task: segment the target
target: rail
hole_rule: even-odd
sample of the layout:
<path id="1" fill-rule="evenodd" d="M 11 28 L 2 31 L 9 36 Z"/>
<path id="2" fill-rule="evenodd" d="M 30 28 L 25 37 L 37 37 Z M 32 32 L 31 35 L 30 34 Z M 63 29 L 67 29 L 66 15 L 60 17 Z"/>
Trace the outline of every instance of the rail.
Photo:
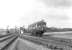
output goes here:
<path id="1" fill-rule="evenodd" d="M 39 44 L 37 45 L 42 45 L 50 49 L 54 49 L 65 50 L 72 50 L 72 42 L 62 42 L 53 38 L 53 40 L 51 36 L 51 38 L 47 38 L 37 37 L 31 36 L 23 35 L 21 36 L 20 37 L 20 38 L 25 39 L 34 43 Z M 65 40 L 66 40 L 66 39 L 65 38 Z M 69 40 L 70 40 L 70 39 L 69 38 Z"/>

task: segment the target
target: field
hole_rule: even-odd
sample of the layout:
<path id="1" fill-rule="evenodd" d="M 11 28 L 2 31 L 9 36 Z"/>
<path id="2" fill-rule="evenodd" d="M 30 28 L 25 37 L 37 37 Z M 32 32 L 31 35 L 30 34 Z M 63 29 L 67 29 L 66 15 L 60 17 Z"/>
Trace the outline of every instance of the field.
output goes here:
<path id="1" fill-rule="evenodd" d="M 18 33 L 8 33 L 8 34 L 6 34 L 5 35 L 3 34 L 3 35 L 0 35 L 0 50 L 72 50 L 72 35 L 71 32 L 64 33 L 64 32 L 59 32 L 59 33 L 58 32 L 56 33 L 55 32 L 52 32 L 52 33 L 51 32 L 47 34 L 45 34 L 43 37 L 35 37 L 35 36 L 24 35 L 24 34 L 19 35 Z M 50 34 L 51 33 L 51 34 Z"/>
<path id="2" fill-rule="evenodd" d="M 52 37 L 63 38 L 68 39 L 72 39 L 72 32 L 48 32 L 50 33 L 45 33 L 44 36 L 49 36 L 50 35 Z"/>
<path id="3" fill-rule="evenodd" d="M 54 49 L 65 50 L 72 50 L 72 40 L 70 36 L 71 36 L 71 32 L 69 33 L 63 33 L 63 35 L 61 31 L 61 34 L 56 33 L 54 34 L 45 35 L 42 37 L 38 37 L 26 36 L 25 35 L 21 38 L 23 38 L 37 44 L 42 45 L 48 48 L 52 49 L 56 50 Z M 59 33 L 60 33 L 60 32 L 59 31 Z M 50 35 L 50 36 L 49 37 L 49 35 Z M 63 37 L 62 38 L 62 36 L 63 36 Z"/>
<path id="4" fill-rule="evenodd" d="M 15 33 L 9 33 L 5 35 L 0 35 L 0 50 L 51 50 L 47 48 L 42 46 L 43 45 L 40 45 L 36 44 L 24 39 L 20 38 L 19 34 Z M 33 48 L 33 46 L 34 46 L 34 47 Z"/>

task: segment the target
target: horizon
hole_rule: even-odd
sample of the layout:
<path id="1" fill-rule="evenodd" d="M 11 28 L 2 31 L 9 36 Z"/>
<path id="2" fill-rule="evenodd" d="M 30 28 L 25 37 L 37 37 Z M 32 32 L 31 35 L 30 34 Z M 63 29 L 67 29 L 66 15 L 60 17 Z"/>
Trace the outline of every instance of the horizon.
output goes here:
<path id="1" fill-rule="evenodd" d="M 39 20 L 43 19 L 47 22 L 47 26 L 50 27 L 65 28 L 72 28 L 72 21 L 71 23 L 72 19 L 72 1 L 70 0 L 0 0 L 0 8 L 1 6 L 0 11 L 0 28 L 7 28 L 5 27 L 10 26 L 12 28 L 16 26 L 18 27 L 21 26 L 25 26 L 26 27 L 31 24 L 37 21 L 41 21 Z"/>

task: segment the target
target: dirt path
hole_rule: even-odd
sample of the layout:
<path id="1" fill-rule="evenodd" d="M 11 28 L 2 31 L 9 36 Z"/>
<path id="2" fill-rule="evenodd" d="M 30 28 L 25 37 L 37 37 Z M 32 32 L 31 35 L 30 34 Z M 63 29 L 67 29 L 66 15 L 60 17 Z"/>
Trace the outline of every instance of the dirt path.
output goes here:
<path id="1" fill-rule="evenodd" d="M 43 45 L 39 45 L 27 40 L 23 39 L 22 39 L 16 35 L 14 34 L 15 35 L 10 35 L 2 36 L 0 39 L 0 49 L 3 50 L 51 50 L 47 48 L 42 46 Z M 16 39 L 16 37 L 17 37 L 17 38 Z M 15 39 L 15 40 L 14 41 L 14 39 Z"/>
<path id="2" fill-rule="evenodd" d="M 13 48 L 8 50 L 51 50 L 40 45 L 35 44 L 29 41 L 18 38 L 12 45 L 10 48 Z"/>

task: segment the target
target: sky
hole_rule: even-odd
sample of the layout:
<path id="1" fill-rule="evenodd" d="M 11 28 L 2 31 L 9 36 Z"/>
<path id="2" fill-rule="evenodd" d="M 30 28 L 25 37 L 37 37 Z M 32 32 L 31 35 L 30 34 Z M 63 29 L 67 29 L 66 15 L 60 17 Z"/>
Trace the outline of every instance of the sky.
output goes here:
<path id="1" fill-rule="evenodd" d="M 12 27 L 19 26 L 23 26 L 24 25 L 26 27 L 31 24 L 37 21 L 40 21 L 42 19 L 46 20 L 44 21 L 47 22 L 47 26 L 50 27 L 66 28 L 72 28 L 72 0 L 0 0 L 0 28 L 6 28 L 7 26 Z"/>

